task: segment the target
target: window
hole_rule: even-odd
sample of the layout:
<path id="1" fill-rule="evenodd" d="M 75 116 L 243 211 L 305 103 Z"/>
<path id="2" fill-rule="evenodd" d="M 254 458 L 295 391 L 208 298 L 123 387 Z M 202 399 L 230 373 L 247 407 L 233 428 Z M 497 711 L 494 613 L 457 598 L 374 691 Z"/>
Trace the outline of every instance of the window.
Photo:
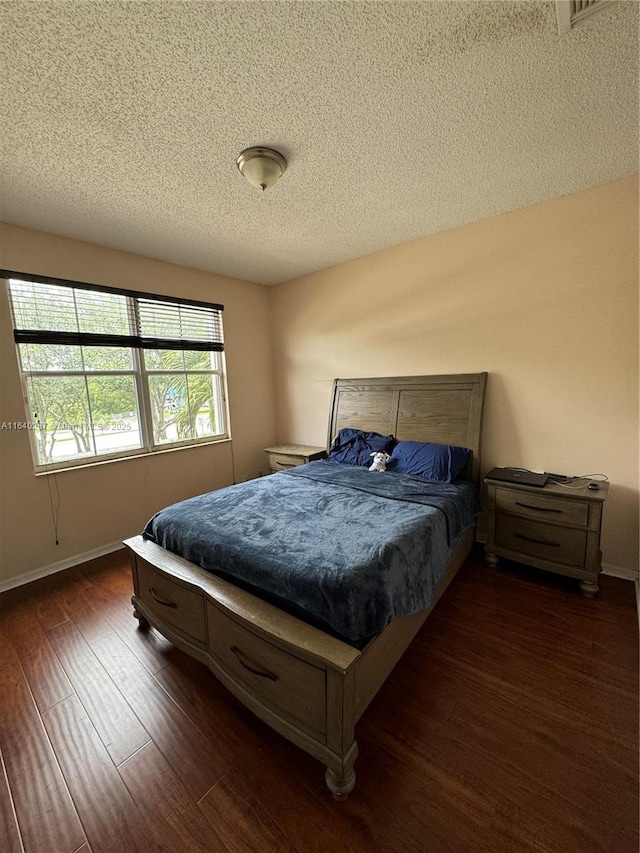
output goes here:
<path id="1" fill-rule="evenodd" d="M 227 437 L 223 351 L 222 306 L 2 271 L 0 275 L 7 280 L 27 410 L 27 419 L 37 472 L 51 470 Z"/>

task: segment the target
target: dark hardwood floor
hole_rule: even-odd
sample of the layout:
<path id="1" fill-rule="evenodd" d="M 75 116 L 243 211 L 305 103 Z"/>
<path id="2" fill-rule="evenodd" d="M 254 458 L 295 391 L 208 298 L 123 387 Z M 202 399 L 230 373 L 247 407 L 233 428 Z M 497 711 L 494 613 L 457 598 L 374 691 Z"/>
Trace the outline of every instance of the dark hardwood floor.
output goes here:
<path id="1" fill-rule="evenodd" d="M 130 607 L 131 583 L 125 553 L 119 552 L 0 595 L 0 847 L 4 853 L 133 853 L 209 851 L 213 853 L 473 853 L 483 851 L 523 853 L 635 853 L 638 849 L 638 621 L 633 583 L 604 576 L 600 596 L 591 602 L 580 595 L 574 582 L 513 566 L 489 570 L 478 555 L 469 560 L 357 726 L 357 787 L 346 803 L 336 803 L 325 788 L 321 765 L 277 735 L 245 709 L 202 666 L 174 648 L 155 631 L 140 632 Z"/>

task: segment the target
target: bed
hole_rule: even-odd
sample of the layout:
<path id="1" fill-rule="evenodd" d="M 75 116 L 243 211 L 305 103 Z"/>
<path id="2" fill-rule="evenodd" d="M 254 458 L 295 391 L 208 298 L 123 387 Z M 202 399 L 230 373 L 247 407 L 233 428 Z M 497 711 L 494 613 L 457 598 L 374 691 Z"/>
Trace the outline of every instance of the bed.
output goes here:
<path id="1" fill-rule="evenodd" d="M 326 765 L 325 781 L 336 800 L 345 800 L 355 785 L 356 723 L 468 556 L 475 540 L 474 518 L 447 516 L 439 502 L 448 497 L 443 490 L 424 488 L 412 477 L 407 498 L 403 475 L 386 475 L 326 462 L 313 462 L 298 469 L 178 504 L 162 537 L 153 526 L 125 542 L 131 556 L 134 591 L 132 602 L 141 630 L 151 625 L 182 650 L 205 664 L 236 697 L 267 724 Z M 327 447 L 343 428 L 365 430 L 406 440 L 468 447 L 471 452 L 463 478 L 478 489 L 480 474 L 480 440 L 486 373 L 460 375 L 334 380 Z M 383 538 L 374 548 L 380 559 L 403 550 L 408 517 L 423 516 L 448 546 L 416 551 L 412 545 L 406 564 L 433 579 L 420 585 L 418 573 L 408 586 L 414 590 L 406 597 L 402 584 L 359 591 L 358 582 L 347 590 L 331 562 L 337 562 L 342 532 L 351 526 L 355 553 L 368 536 L 396 536 L 391 548 Z M 173 543 L 173 521 L 185 504 L 218 520 L 218 531 L 228 528 L 234 577 L 217 542 L 204 560 L 199 541 L 197 562 L 174 553 L 174 549 L 192 556 L 190 549 Z M 282 536 L 282 523 L 294 538 L 296 525 L 309 528 L 309 516 L 297 510 L 312 500 L 319 533 L 302 553 Z M 358 515 L 364 505 L 369 519 L 393 518 L 384 508 L 393 504 L 394 523 L 378 523 L 381 532 L 359 530 Z M 298 574 L 295 563 L 304 561 L 323 571 L 303 588 L 292 586 Z M 247 557 L 243 545 L 259 535 L 264 565 Z M 225 506 L 235 503 L 246 506 L 243 521 L 225 522 Z M 373 572 L 373 583 L 383 574 L 395 577 L 391 557 Z M 273 587 L 260 588 L 254 576 L 274 577 Z M 336 590 L 328 594 L 324 577 L 338 578 Z M 459 505 L 469 486 L 462 485 L 453 496 Z M 323 523 L 340 532 L 334 542 L 322 527 Z M 351 628 L 354 612 L 363 614 L 363 624 Z M 279 578 L 280 563 L 288 566 L 288 574 Z M 346 610 L 335 605 L 336 599 L 350 604 Z M 204 530 L 208 524 L 199 521 L 193 529 Z M 251 510 L 254 502 L 261 502 L 261 512 Z M 338 505 L 336 517 L 324 516 Z M 269 513 L 269 499 L 279 510 Z"/>

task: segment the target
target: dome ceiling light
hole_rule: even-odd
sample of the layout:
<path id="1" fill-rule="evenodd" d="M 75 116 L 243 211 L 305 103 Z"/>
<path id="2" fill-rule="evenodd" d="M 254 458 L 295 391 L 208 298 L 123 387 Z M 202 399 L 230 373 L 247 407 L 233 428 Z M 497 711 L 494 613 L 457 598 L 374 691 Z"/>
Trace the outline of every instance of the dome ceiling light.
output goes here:
<path id="1" fill-rule="evenodd" d="M 284 156 L 274 149 L 263 147 L 250 147 L 242 151 L 237 157 L 236 164 L 240 172 L 252 186 L 265 190 L 274 186 L 285 171 L 287 164 Z"/>

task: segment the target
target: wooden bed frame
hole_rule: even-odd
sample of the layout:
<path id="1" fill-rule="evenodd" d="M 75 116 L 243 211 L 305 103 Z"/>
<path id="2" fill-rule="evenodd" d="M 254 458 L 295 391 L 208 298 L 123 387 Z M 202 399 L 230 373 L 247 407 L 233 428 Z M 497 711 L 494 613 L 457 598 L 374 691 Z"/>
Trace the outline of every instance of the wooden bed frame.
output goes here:
<path id="1" fill-rule="evenodd" d="M 336 800 L 345 800 L 355 785 L 354 764 L 358 749 L 354 734 L 354 726 L 468 556 L 475 539 L 474 527 L 461 536 L 429 609 L 394 621 L 360 651 L 247 592 L 138 536 L 124 541 L 131 553 L 134 590 L 132 601 L 141 629 L 152 625 L 179 648 L 205 664 L 240 701 L 274 729 L 326 765 L 326 783 Z M 343 426 L 396 435 L 397 439 L 427 441 L 469 447 L 473 452 L 467 476 L 479 484 L 481 425 L 486 373 L 461 375 L 343 380 L 334 381 L 327 445 Z"/>

